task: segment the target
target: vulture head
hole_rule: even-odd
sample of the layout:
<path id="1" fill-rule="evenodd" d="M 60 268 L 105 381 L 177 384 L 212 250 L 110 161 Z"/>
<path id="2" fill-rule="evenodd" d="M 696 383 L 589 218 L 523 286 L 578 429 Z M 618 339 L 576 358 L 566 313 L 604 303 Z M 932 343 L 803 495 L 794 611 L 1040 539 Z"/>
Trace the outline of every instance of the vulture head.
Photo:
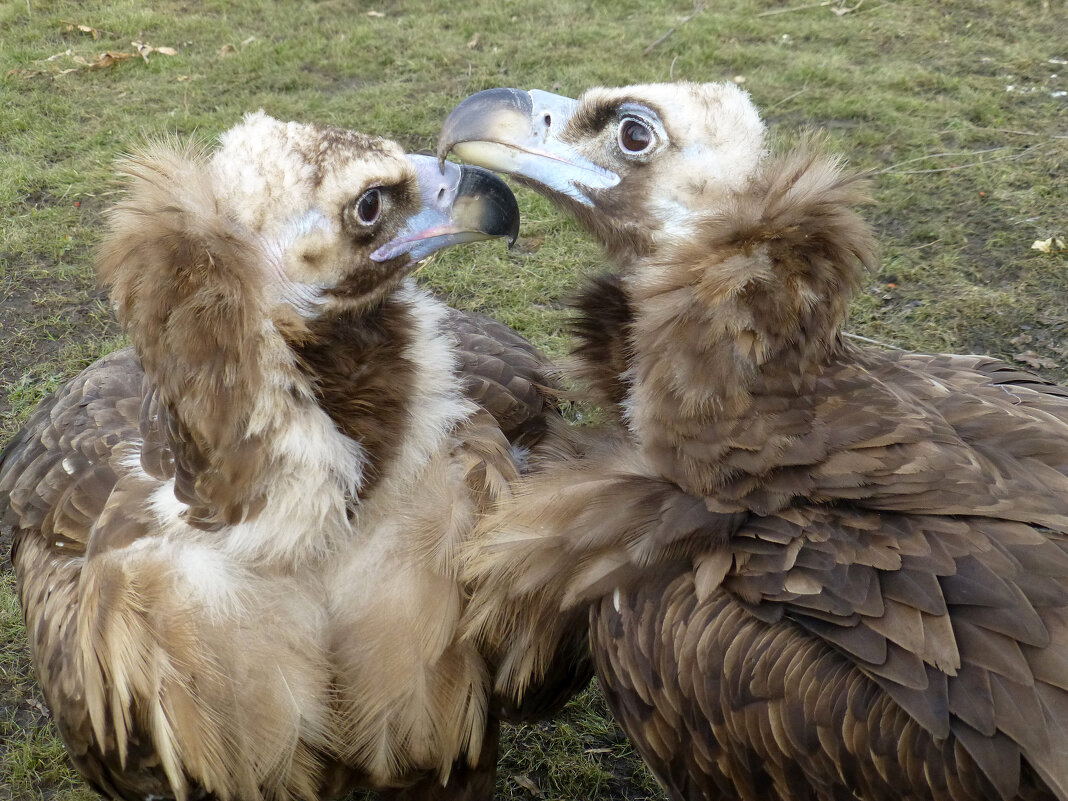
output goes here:
<path id="1" fill-rule="evenodd" d="M 515 238 L 519 211 L 509 188 L 493 174 L 475 167 L 442 166 L 431 156 L 406 155 L 395 142 L 331 127 L 278 121 L 258 111 L 224 134 L 213 154 L 162 142 L 127 160 L 122 169 L 130 181 L 128 195 L 110 214 L 110 231 L 97 264 L 119 316 L 161 401 L 182 429 L 178 441 L 189 444 L 190 455 L 179 454 L 178 498 L 198 510 L 190 513 L 208 526 L 240 521 L 265 500 L 257 486 L 265 486 L 273 468 L 259 455 L 265 444 L 285 442 L 285 432 L 294 430 L 294 409 L 305 417 L 320 402 L 322 362 L 338 350 L 324 344 L 368 325 L 383 331 L 380 352 L 391 347 L 403 356 L 407 313 L 392 312 L 392 328 L 382 321 L 391 314 L 386 307 L 416 263 L 438 249 L 458 243 L 503 236 Z"/>
<path id="2" fill-rule="evenodd" d="M 765 127 L 747 94 L 732 83 L 677 83 L 589 89 L 576 100 L 538 90 L 492 89 L 479 92 L 460 103 L 447 118 L 439 139 L 439 156 L 443 159 L 451 152 L 462 160 L 510 175 L 549 197 L 576 216 L 595 234 L 614 256 L 648 253 L 661 237 L 686 234 L 695 217 L 723 207 L 731 196 L 746 187 L 763 155 Z"/>
<path id="3" fill-rule="evenodd" d="M 645 354 L 655 366 L 666 343 L 691 341 L 693 353 L 670 346 L 680 374 L 664 377 L 667 388 L 688 408 L 745 406 L 754 375 L 769 368 L 803 372 L 836 352 L 850 300 L 861 281 L 861 266 L 875 264 L 872 233 L 852 208 L 867 199 L 861 184 L 811 142 L 778 155 L 765 148 L 765 127 L 747 93 L 731 83 L 679 83 L 591 89 L 574 100 L 537 91 L 492 88 L 465 99 L 449 114 L 439 140 L 439 157 L 454 153 L 461 158 L 512 175 L 577 214 L 623 268 L 621 275 L 599 280 L 575 304 L 584 317 L 575 325 L 583 371 L 602 398 L 621 403 L 626 387 L 615 378 L 633 367 L 627 353 Z M 638 345 L 636 319 L 646 320 L 641 329 L 664 340 Z M 695 381 L 693 375 L 717 376 L 714 382 Z"/>
<path id="4" fill-rule="evenodd" d="M 182 274 L 176 260 L 199 249 L 220 267 L 212 249 L 224 250 L 228 242 L 254 245 L 260 268 L 255 283 L 268 287 L 272 300 L 289 304 L 306 318 L 341 309 L 367 309 L 388 294 L 419 260 L 448 245 L 503 236 L 516 237 L 519 211 L 508 189 L 483 169 L 438 166 L 430 156 L 406 155 L 395 142 L 339 128 L 279 121 L 257 111 L 222 136 L 220 146 L 210 158 L 163 144 L 130 159 L 124 170 L 133 180 L 132 199 L 113 214 L 115 248 L 104 256 L 104 278 L 116 286 L 120 312 L 131 312 L 131 295 L 151 277 L 141 274 L 124 281 L 115 249 L 130 250 L 133 237 L 127 227 L 140 223 L 135 207 L 150 215 L 154 191 L 169 193 L 184 228 L 166 243 L 180 247 L 173 257 L 159 262 L 172 275 Z M 143 234 L 144 241 L 158 232 L 154 229 Z"/>

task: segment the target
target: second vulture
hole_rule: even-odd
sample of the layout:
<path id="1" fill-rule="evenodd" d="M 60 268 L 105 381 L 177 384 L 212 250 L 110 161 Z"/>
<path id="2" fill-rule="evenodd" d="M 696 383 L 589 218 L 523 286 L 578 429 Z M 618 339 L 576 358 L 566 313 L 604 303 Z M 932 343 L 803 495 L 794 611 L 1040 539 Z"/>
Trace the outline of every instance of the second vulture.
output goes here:
<path id="1" fill-rule="evenodd" d="M 444 125 L 439 152 L 511 173 L 575 213 L 604 244 L 619 269 L 592 284 L 578 302 L 578 359 L 598 398 L 618 409 L 627 440 L 527 480 L 511 505 L 484 522 L 486 536 L 472 548 L 467 576 L 478 586 L 470 624 L 487 648 L 499 654 L 498 686 L 516 694 L 542 673 L 557 640 L 587 619 L 598 676 L 618 719 L 673 799 L 1068 799 L 1068 391 L 990 357 L 920 354 L 855 345 L 841 333 L 851 298 L 875 260 L 872 234 L 852 207 L 866 200 L 862 185 L 811 143 L 777 155 L 766 152 L 764 126 L 747 95 L 731 84 L 677 84 L 589 90 L 578 101 L 541 92 L 493 89 L 464 100 Z"/>
<path id="2" fill-rule="evenodd" d="M 320 799 L 355 786 L 376 788 L 394 798 L 487 800 L 493 795 L 498 715 L 521 714 L 560 695 L 547 685 L 518 707 L 493 701 L 486 681 L 492 666 L 458 628 L 465 597 L 456 557 L 478 514 L 504 494 L 518 473 L 505 431 L 529 445 L 541 425 L 537 386 L 543 360 L 512 331 L 448 309 L 414 284 L 409 274 L 419 260 L 445 245 L 515 234 L 518 209 L 505 184 L 482 169 L 439 166 L 432 157 L 406 156 L 394 142 L 330 127 L 279 122 L 260 112 L 226 133 L 214 153 L 160 143 L 125 162 L 129 193 L 113 210 L 98 267 L 133 345 L 99 360 L 45 401 L 0 458 L 0 511 L 13 530 L 13 561 L 37 678 L 74 764 L 98 792 L 120 799 Z M 563 693 L 584 676 L 561 651 Z"/>

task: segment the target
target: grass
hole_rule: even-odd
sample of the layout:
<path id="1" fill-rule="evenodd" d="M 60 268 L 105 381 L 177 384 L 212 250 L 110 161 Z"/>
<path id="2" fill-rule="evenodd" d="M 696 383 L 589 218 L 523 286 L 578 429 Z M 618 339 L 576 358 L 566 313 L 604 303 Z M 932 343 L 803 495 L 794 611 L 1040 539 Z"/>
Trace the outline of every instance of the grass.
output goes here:
<path id="1" fill-rule="evenodd" d="M 42 395 L 121 341 L 105 299 L 94 285 L 91 265 L 105 210 L 114 198 L 111 162 L 149 137 L 173 133 L 211 138 L 257 107 L 279 117 L 333 123 L 393 137 L 411 149 L 432 148 L 439 124 L 453 104 L 473 91 L 493 86 L 539 87 L 573 95 L 589 85 L 676 79 L 743 81 L 782 138 L 802 127 L 820 128 L 855 166 L 874 171 L 875 206 L 868 212 L 881 241 L 883 265 L 854 305 L 852 331 L 911 349 L 991 353 L 1032 366 L 1061 381 L 1068 377 L 1068 257 L 1031 250 L 1032 241 L 1068 235 L 1067 140 L 1068 30 L 1065 0 L 867 0 L 847 14 L 855 2 L 787 0 L 711 3 L 695 14 L 691 0 L 546 0 L 532 5 L 510 0 L 277 3 L 235 2 L 13 1 L 0 6 L 0 305 L 0 443 L 9 439 Z M 514 326 L 555 356 L 565 352 L 562 300 L 583 274 L 598 268 L 598 250 L 542 199 L 522 191 L 523 237 L 514 251 L 491 243 L 444 253 L 423 269 L 420 278 L 456 305 L 488 312 Z M 499 793 L 501 798 L 660 798 L 652 781 L 611 723 L 595 691 L 577 698 L 556 722 L 508 732 Z M 0 799 L 89 799 L 70 772 L 35 692 L 8 566 L 0 576 Z M 133 53 L 132 41 L 176 49 L 88 70 L 103 52 Z M 99 39 L 69 23 L 96 27 Z"/>

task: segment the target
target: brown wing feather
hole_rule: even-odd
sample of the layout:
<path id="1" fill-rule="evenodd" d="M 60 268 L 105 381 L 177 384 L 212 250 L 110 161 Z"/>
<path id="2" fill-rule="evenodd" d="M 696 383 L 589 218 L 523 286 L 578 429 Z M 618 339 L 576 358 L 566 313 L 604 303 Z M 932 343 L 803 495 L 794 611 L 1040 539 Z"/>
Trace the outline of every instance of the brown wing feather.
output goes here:
<path id="1" fill-rule="evenodd" d="M 472 587 L 472 598 L 466 614 L 468 626 L 498 667 L 497 688 L 505 694 L 522 695 L 530 682 L 539 680 L 562 641 L 583 625 L 586 603 L 641 574 L 647 566 L 687 558 L 696 543 L 725 542 L 742 518 L 736 515 L 709 512 L 702 501 L 687 495 L 670 483 L 641 471 L 626 447 L 616 450 L 607 431 L 602 452 L 517 483 L 513 503 L 485 517 L 468 547 L 464 577 Z"/>
<path id="2" fill-rule="evenodd" d="M 58 553 L 83 554 L 88 546 L 90 527 L 100 514 L 117 479 L 121 461 L 131 455 L 131 445 L 140 438 L 139 411 L 143 372 L 132 349 L 123 349 L 103 358 L 43 402 L 0 457 L 0 503 L 6 510 L 3 522 L 21 533 L 15 539 L 15 547 L 24 536 L 38 536 Z"/>
<path id="3" fill-rule="evenodd" d="M 528 444 L 536 442 L 546 429 L 546 416 L 559 414 L 550 393 L 558 388 L 556 367 L 530 343 L 511 328 L 482 314 L 450 308 L 444 324 L 456 344 L 460 362 L 458 370 L 464 380 L 465 390 L 470 397 L 491 413 L 510 441 Z"/>
<path id="4" fill-rule="evenodd" d="M 636 746 L 675 799 L 843 798 L 910 799 L 1056 798 L 1045 777 L 1052 760 L 1065 757 L 1054 745 L 1045 766 L 1020 761 L 1022 745 L 1003 729 L 1018 735 L 1022 714 L 1000 709 L 998 731 L 981 735 L 952 710 L 942 712 L 953 722 L 953 733 L 937 736 L 924 725 L 931 713 L 918 715 L 892 691 L 892 682 L 865 669 L 853 653 L 818 636 L 819 626 L 809 627 L 802 611 L 787 613 L 791 623 L 765 621 L 724 587 L 701 599 L 696 589 L 692 570 L 666 571 L 592 607 L 591 634 L 597 671 L 611 708 Z M 1035 728 L 1041 730 L 1046 720 L 1059 732 L 1057 712 L 1031 687 L 1026 710 L 1039 712 Z M 932 700 L 920 692 L 921 705 Z"/>

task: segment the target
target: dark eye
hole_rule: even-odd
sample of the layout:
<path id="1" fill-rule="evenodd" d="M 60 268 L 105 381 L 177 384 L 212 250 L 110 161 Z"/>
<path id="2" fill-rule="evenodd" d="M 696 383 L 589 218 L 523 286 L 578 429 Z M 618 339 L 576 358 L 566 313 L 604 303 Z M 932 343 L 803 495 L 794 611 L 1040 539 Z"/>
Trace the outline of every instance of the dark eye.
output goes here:
<path id="1" fill-rule="evenodd" d="M 373 225 L 378 219 L 382 210 L 381 193 L 380 188 L 372 188 L 359 197 L 356 203 L 355 210 L 355 214 L 358 222 L 363 225 L 368 226 Z"/>
<path id="2" fill-rule="evenodd" d="M 625 118 L 620 123 L 617 135 L 617 139 L 620 147 L 625 153 L 640 154 L 650 149 L 655 141 L 654 134 L 651 128 L 640 120 L 633 118 Z"/>

